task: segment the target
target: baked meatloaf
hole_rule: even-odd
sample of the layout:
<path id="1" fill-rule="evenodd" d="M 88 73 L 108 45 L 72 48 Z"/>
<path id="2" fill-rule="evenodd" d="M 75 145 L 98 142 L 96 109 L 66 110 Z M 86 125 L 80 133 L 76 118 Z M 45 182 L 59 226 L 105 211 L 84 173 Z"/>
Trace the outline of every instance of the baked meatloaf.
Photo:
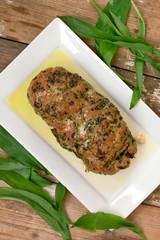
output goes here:
<path id="1" fill-rule="evenodd" d="M 37 114 L 49 125 L 52 132 L 61 146 L 66 149 L 73 152 L 81 159 L 82 159 L 86 167 L 86 171 L 90 171 L 102 174 L 114 174 L 121 169 L 127 168 L 130 164 L 130 159 L 133 158 L 137 150 L 136 142 L 117 108 L 109 100 L 109 99 L 96 92 L 94 88 L 78 74 L 70 72 L 61 67 L 51 67 L 40 72 L 31 82 L 27 94 L 29 101 Z"/>

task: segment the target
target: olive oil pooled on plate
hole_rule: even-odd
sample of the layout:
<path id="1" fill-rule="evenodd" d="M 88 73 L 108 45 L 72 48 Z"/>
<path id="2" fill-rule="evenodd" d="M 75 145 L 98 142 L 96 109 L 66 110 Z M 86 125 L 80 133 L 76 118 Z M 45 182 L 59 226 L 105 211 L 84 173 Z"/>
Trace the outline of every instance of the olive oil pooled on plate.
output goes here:
<path id="1" fill-rule="evenodd" d="M 27 98 L 27 90 L 30 83 L 33 78 L 41 71 L 49 67 L 54 67 L 59 66 L 63 67 L 69 71 L 80 75 L 93 86 L 96 90 L 98 92 L 109 98 L 110 98 L 99 85 L 94 82 L 74 61 L 63 49 L 59 48 L 53 52 L 28 78 L 22 82 L 22 84 L 11 94 L 7 100 L 7 104 L 41 137 L 65 158 L 69 163 L 72 166 L 94 186 L 109 192 L 113 192 L 119 189 L 119 187 L 123 185 L 130 175 L 130 171 L 132 171 L 131 166 L 127 169 L 118 173 L 113 176 L 109 176 L 101 175 L 90 172 L 85 173 L 85 167 L 82 161 L 76 157 L 73 153 L 66 150 L 62 148 L 56 140 L 51 131 L 49 127 L 34 111 Z M 145 161 L 154 150 L 156 147 L 155 143 L 150 137 L 146 135 L 146 143 L 142 146 L 138 146 L 138 152 L 136 158 L 132 160 L 131 164 L 133 168 L 138 162 Z M 133 136 L 136 136 L 137 132 L 142 132 L 139 126 L 118 106 L 119 109 L 127 124 L 131 130 Z M 114 103 L 112 99 L 110 100 Z M 111 182 L 112 179 L 112 184 L 110 184 Z"/>

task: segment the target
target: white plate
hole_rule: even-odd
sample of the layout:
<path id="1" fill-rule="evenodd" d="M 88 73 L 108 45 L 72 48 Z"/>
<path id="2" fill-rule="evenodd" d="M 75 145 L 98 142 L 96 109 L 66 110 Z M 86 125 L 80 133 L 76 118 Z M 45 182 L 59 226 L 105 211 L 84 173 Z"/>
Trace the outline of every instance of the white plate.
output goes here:
<path id="1" fill-rule="evenodd" d="M 49 24 L 19 56 L 0 74 L 0 124 L 5 128 L 60 181 L 92 212 L 99 211 L 111 212 L 126 217 L 160 184 L 160 176 L 159 172 L 160 166 L 160 122 L 158 116 L 145 105 L 142 101 L 132 110 L 128 110 L 132 91 L 87 47 L 60 19 L 55 19 Z M 24 80 L 30 76 L 41 63 L 53 52 L 58 48 L 60 48 L 67 52 L 74 62 L 104 90 L 119 107 L 124 118 L 127 122 L 129 127 L 134 135 L 141 131 L 146 135 L 146 143 L 138 147 L 138 155 L 132 162 L 130 167 L 112 176 L 106 176 L 85 172 L 84 167 L 80 160 L 74 161 L 73 155 L 66 159 L 63 151 L 55 149 L 28 124 L 11 108 L 7 105 L 6 100 Z"/>

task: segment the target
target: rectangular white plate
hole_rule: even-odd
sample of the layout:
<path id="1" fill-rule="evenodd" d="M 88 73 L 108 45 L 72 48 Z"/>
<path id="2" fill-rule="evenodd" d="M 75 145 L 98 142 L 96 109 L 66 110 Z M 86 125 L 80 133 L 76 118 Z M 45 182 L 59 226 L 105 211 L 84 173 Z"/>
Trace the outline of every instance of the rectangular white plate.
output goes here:
<path id="1" fill-rule="evenodd" d="M 141 101 L 138 104 L 132 111 L 128 110 L 132 92 L 97 56 L 94 52 L 92 52 L 60 19 L 54 19 L 32 42 L 0 75 L 0 124 L 5 128 L 32 154 L 63 184 L 92 212 L 101 211 L 114 213 L 126 217 L 160 184 L 160 176 L 159 172 L 160 166 L 160 122 L 158 116 Z M 135 134 L 142 130 L 146 137 L 146 143 L 139 147 L 137 156 L 132 162 L 130 167 L 112 176 L 106 176 L 85 172 L 83 165 L 79 161 L 75 162 L 66 159 L 50 145 L 6 104 L 6 100 L 21 83 L 36 70 L 35 69 L 51 54 L 58 48 L 64 49 L 75 62 L 81 68 L 93 79 L 94 79 L 119 107 L 133 134 Z"/>

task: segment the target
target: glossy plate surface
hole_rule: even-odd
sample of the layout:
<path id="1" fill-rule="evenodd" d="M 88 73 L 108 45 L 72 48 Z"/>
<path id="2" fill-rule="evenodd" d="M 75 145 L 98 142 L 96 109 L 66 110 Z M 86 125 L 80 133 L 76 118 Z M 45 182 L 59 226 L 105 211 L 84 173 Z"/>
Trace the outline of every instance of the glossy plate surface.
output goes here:
<path id="1" fill-rule="evenodd" d="M 138 104 L 133 110 L 129 111 L 129 106 L 132 92 L 117 76 L 114 72 L 110 69 L 59 19 L 54 19 L 33 41 L 0 75 L 0 124 L 5 128 L 60 181 L 92 212 L 100 211 L 111 212 L 126 217 L 160 184 L 160 176 L 159 172 L 160 166 L 160 121 L 157 115 L 141 101 Z M 82 75 L 87 76 L 93 81 L 93 85 L 97 84 L 106 94 L 119 108 L 133 135 L 135 136 L 141 131 L 144 135 L 146 140 L 144 145 L 138 145 L 138 152 L 135 159 L 131 163 L 130 167 L 112 176 L 105 176 L 92 173 L 86 172 L 82 162 L 71 153 L 67 153 L 66 150 L 60 148 L 58 144 L 53 146 L 35 129 L 22 117 L 18 114 L 8 105 L 6 101 L 18 87 L 21 84 L 53 53 L 58 49 L 64 50 L 73 61 L 75 65 L 82 69 Z"/>

